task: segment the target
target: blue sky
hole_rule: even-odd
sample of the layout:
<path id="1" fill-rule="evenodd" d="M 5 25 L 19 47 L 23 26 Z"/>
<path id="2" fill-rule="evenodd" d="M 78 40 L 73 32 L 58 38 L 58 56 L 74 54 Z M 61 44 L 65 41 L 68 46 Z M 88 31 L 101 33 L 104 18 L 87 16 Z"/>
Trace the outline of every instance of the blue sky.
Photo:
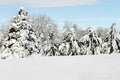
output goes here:
<path id="1" fill-rule="evenodd" d="M 25 2 L 21 0 L 15 1 L 17 0 L 3 0 L 5 1 L 1 1 L 0 6 L 0 25 L 3 25 L 7 23 L 12 16 L 16 15 L 17 12 L 20 6 L 22 6 L 27 10 L 30 15 L 37 14 L 45 14 L 52 18 L 58 25 L 61 30 L 63 26 L 66 21 L 68 21 L 77 24 L 81 27 L 85 29 L 89 26 L 94 27 L 92 28 L 103 27 L 108 27 L 108 28 L 115 22 L 117 25 L 117 29 L 120 30 L 119 25 L 120 27 L 120 4 L 120 0 L 59 0 L 61 1 L 53 0 L 35 0 L 31 1 L 27 0 Z"/>

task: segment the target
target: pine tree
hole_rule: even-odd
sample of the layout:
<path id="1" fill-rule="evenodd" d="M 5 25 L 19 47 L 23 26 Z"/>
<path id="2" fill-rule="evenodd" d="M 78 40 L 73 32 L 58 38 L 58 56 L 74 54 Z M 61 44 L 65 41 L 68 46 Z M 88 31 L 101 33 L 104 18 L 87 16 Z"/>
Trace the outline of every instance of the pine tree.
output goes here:
<path id="1" fill-rule="evenodd" d="M 39 52 L 38 46 L 37 45 L 38 43 L 36 35 L 33 29 L 32 30 L 32 26 L 31 26 L 28 14 L 24 9 L 24 8 L 21 7 L 19 10 L 18 14 L 17 15 L 16 17 L 15 15 L 11 21 L 11 26 L 9 27 L 7 36 L 4 40 L 2 44 L 2 47 L 0 51 L 1 53 L 0 55 L 2 59 L 6 59 L 7 57 L 16 56 L 21 58 L 26 57 L 29 55 L 36 54 L 40 53 Z"/>
<path id="2" fill-rule="evenodd" d="M 96 47 L 100 46 L 101 42 L 101 41 L 98 37 L 96 32 L 90 27 L 89 29 L 88 27 L 87 34 L 86 35 L 82 37 L 80 41 L 83 45 L 83 54 L 90 54 L 94 55 L 100 53 L 100 52 L 99 48 Z"/>
<path id="3" fill-rule="evenodd" d="M 66 34 L 65 39 L 64 37 L 63 41 L 66 45 L 64 45 L 69 48 L 69 50 L 67 54 L 70 55 L 75 55 L 79 54 L 80 50 L 80 47 L 78 45 L 78 39 L 77 38 L 75 29 L 72 27 L 70 29 Z M 66 46 L 68 45 L 69 43 L 69 46 Z M 68 50 L 68 49 L 67 48 L 67 50 Z"/>
<path id="4" fill-rule="evenodd" d="M 117 35 L 116 28 L 115 30 L 116 25 L 117 24 L 113 23 L 110 29 L 108 40 L 110 50 L 109 53 L 110 54 L 114 52 L 118 52 L 119 46 L 119 42 L 120 44 L 118 37 L 117 39 Z"/>

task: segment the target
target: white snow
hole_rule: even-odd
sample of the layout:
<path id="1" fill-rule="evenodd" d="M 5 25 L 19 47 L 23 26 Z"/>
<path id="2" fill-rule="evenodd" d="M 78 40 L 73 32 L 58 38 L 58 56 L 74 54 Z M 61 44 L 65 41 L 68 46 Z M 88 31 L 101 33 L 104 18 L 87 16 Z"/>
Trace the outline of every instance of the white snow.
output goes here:
<path id="1" fill-rule="evenodd" d="M 48 57 L 34 56 L 26 58 L 13 58 L 5 60 L 0 60 L 0 80 L 120 80 L 120 55 L 118 54 L 114 55 L 91 55 L 81 56 L 77 56 L 71 57 L 73 56 L 65 57 Z"/>

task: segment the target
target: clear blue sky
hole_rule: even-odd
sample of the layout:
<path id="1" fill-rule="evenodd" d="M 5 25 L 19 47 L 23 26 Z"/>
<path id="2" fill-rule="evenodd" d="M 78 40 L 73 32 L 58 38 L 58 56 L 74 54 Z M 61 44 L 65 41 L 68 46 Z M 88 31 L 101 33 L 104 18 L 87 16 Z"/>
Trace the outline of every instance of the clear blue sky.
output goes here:
<path id="1" fill-rule="evenodd" d="M 10 18 L 16 14 L 20 6 L 22 6 L 27 10 L 29 14 L 45 14 L 51 17 L 58 25 L 61 30 L 63 26 L 66 21 L 67 21 L 78 24 L 79 26 L 83 28 L 88 28 L 86 27 L 91 26 L 95 28 L 98 27 L 108 27 L 108 28 L 115 22 L 117 25 L 117 29 L 120 30 L 120 0 L 59 0 L 61 1 L 53 0 L 35 0 L 31 1 L 27 0 L 25 2 L 21 0 L 18 0 L 16 3 L 15 0 L 5 0 L 0 3 L 0 25 L 3 25 L 7 23 Z"/>

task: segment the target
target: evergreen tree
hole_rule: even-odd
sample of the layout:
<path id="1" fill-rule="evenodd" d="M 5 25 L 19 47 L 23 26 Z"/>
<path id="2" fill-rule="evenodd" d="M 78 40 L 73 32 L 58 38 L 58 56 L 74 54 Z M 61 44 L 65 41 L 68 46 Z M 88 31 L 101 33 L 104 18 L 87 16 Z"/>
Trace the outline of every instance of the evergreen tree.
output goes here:
<path id="1" fill-rule="evenodd" d="M 75 29 L 72 27 L 70 29 L 66 34 L 64 40 L 63 38 L 63 42 L 67 45 L 64 45 L 70 49 L 65 49 L 68 50 L 69 50 L 67 54 L 70 55 L 76 55 L 80 53 L 80 47 L 78 45 L 78 39 L 77 38 Z M 69 47 L 68 45 L 69 43 Z"/>
<path id="2" fill-rule="evenodd" d="M 38 45 L 37 45 L 38 43 L 36 35 L 33 29 L 32 30 L 32 26 L 31 26 L 28 14 L 24 9 L 24 8 L 21 7 L 18 12 L 17 16 L 13 16 L 15 17 L 11 20 L 11 26 L 9 27 L 7 37 L 3 40 L 2 47 L 0 51 L 1 55 L 0 53 L 1 58 L 6 59 L 8 57 L 12 56 L 16 56 L 22 58 L 28 56 L 28 55 L 37 54 L 39 53 Z"/>
<path id="3" fill-rule="evenodd" d="M 100 52 L 99 48 L 96 47 L 100 46 L 101 42 L 102 43 L 100 38 L 98 38 L 97 33 L 90 27 L 89 29 L 88 27 L 87 34 L 81 38 L 80 42 L 81 42 L 83 46 L 82 50 L 84 55 L 85 54 L 90 54 L 94 55 L 100 53 Z"/>
<path id="4" fill-rule="evenodd" d="M 115 30 L 116 25 L 117 24 L 113 23 L 110 29 L 109 36 L 108 37 L 109 49 L 110 47 L 109 51 L 110 49 L 109 54 L 110 54 L 114 52 L 118 52 L 119 48 L 119 42 L 120 44 L 118 37 L 117 39 L 117 35 L 116 28 Z"/>

